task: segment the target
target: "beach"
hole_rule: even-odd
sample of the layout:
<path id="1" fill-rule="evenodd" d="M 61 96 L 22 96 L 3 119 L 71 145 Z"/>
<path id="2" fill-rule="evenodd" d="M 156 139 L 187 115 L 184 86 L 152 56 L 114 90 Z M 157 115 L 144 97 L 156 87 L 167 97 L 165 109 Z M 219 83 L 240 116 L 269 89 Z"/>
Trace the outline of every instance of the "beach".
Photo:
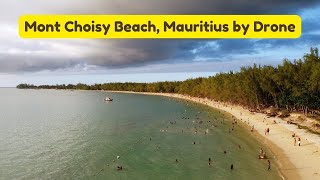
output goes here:
<path id="1" fill-rule="evenodd" d="M 278 164 L 279 170 L 285 179 L 295 180 L 302 179 L 309 180 L 320 179 L 320 154 L 319 150 L 320 146 L 320 140 L 319 135 L 310 133 L 303 129 L 298 129 L 297 126 L 288 124 L 283 120 L 277 117 L 267 117 L 266 114 L 258 113 L 254 113 L 240 106 L 222 103 L 202 98 L 192 97 L 179 94 L 165 93 L 128 92 L 118 91 L 113 91 L 111 92 L 128 93 L 136 93 L 148 95 L 156 95 L 182 99 L 204 104 L 214 108 L 219 109 L 231 114 L 239 120 L 248 125 L 248 132 L 254 125 L 254 134 L 257 139 L 268 147 L 273 153 Z M 301 146 L 294 145 L 294 139 L 292 136 L 294 133 L 301 138 Z M 265 129 L 270 128 L 270 133 L 265 136 Z"/>

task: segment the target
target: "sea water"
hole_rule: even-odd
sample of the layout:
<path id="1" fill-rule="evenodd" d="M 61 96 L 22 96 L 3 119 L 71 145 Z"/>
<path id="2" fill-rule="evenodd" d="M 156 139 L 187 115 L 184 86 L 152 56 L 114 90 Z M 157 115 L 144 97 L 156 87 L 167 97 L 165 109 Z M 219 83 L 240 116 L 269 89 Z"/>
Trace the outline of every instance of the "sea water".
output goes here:
<path id="1" fill-rule="evenodd" d="M 244 179 L 248 180 L 281 179 L 276 167 L 274 158 L 267 148 L 254 138 L 247 127 L 238 122 L 232 131 L 232 116 L 206 106 L 167 97 L 91 91 L 37 90 L 20 90 L 12 88 L 0 89 L 0 179 L 122 179 Z M 261 147 L 266 151 L 271 163 L 271 171 L 267 171 L 267 161 L 257 159 Z M 106 96 L 112 97 L 115 101 L 111 102 L 103 101 Z M 117 170 L 117 166 L 122 166 L 123 170 Z M 211 157 L 211 166 L 207 164 Z M 229 169 L 232 163 L 235 169 Z"/>

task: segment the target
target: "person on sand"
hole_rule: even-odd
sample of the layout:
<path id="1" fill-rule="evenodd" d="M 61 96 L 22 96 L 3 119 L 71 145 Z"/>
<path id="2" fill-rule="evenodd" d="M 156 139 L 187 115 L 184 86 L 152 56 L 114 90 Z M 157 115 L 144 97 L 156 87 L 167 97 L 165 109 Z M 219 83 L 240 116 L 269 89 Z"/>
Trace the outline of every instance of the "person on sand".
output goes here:
<path id="1" fill-rule="evenodd" d="M 294 146 L 296 146 L 296 138 L 294 136 Z"/>
<path id="2" fill-rule="evenodd" d="M 269 159 L 268 161 L 268 171 L 272 170 L 271 169 L 271 163 Z"/>
<path id="3" fill-rule="evenodd" d="M 252 125 L 251 130 L 252 133 L 254 130 L 254 125 Z"/>
<path id="4" fill-rule="evenodd" d="M 302 145 L 301 144 L 301 140 L 299 136 L 298 138 L 298 146 Z"/>

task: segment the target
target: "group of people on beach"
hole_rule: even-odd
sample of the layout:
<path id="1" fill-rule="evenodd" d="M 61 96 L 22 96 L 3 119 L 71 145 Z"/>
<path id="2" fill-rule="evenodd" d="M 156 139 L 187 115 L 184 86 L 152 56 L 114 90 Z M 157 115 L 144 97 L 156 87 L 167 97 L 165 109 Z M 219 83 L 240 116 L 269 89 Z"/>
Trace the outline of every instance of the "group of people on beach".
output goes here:
<path id="1" fill-rule="evenodd" d="M 270 129 L 268 128 L 270 127 L 266 128 L 264 133 L 266 134 L 264 135 L 269 135 Z"/>
<path id="2" fill-rule="evenodd" d="M 296 136 L 295 132 L 292 136 L 294 140 L 294 145 L 295 147 L 298 141 L 298 146 L 301 146 L 301 138 Z"/>

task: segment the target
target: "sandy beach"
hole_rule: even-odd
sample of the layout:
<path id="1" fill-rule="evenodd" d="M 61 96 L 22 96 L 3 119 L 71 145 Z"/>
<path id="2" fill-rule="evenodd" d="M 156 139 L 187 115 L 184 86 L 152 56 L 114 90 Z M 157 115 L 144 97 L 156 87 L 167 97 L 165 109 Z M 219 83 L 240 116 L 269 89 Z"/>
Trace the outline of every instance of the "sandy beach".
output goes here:
<path id="1" fill-rule="evenodd" d="M 219 109 L 231 114 L 247 125 L 249 132 L 252 126 L 254 126 L 254 136 L 268 147 L 273 153 L 278 162 L 272 162 L 278 164 L 279 170 L 286 180 L 287 179 L 293 180 L 300 179 L 311 180 L 320 179 L 320 154 L 319 150 L 320 146 L 320 139 L 319 135 L 313 134 L 303 129 L 298 129 L 297 125 L 289 125 L 283 120 L 277 117 L 268 118 L 265 114 L 259 113 L 253 113 L 242 107 L 228 104 L 224 104 L 206 99 L 187 96 L 178 94 L 160 93 L 140 93 L 138 94 L 153 95 L 157 95 L 183 99 L 207 105 L 211 107 Z M 301 138 L 301 146 L 298 146 L 298 142 L 294 147 L 294 139 L 291 135 L 294 133 Z M 271 129 L 269 135 L 265 135 L 265 129 L 267 128 Z M 120 91 L 122 93 L 137 93 L 135 92 L 124 92 Z M 118 91 L 111 91 L 114 92 L 120 92 Z"/>

